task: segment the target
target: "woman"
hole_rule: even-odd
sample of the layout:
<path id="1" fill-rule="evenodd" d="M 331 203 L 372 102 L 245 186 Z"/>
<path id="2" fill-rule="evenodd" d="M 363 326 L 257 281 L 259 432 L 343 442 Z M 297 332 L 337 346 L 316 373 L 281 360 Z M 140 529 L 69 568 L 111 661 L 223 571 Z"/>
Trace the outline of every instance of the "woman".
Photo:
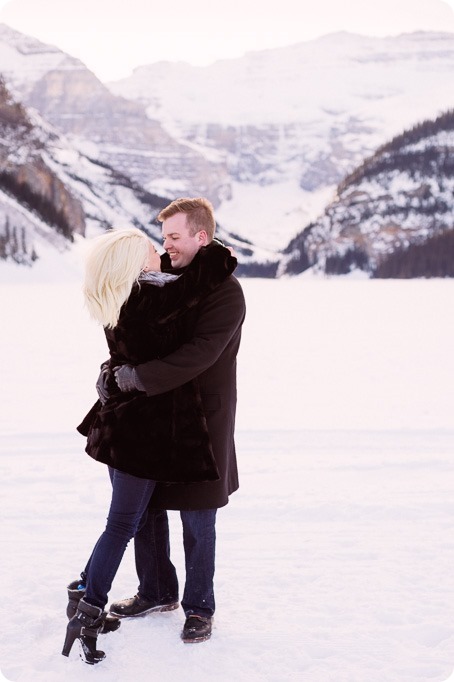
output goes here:
<path id="1" fill-rule="evenodd" d="M 80 581 L 70 584 L 68 614 L 74 613 L 68 624 L 62 655 L 68 656 L 76 638 L 81 642 L 81 658 L 88 664 L 96 664 L 105 658 L 105 653 L 96 649 L 97 636 L 101 630 L 113 630 L 117 625 L 106 627 L 104 609 L 112 583 L 129 540 L 133 537 L 153 493 L 156 481 L 175 482 L 201 482 L 219 479 L 211 448 L 196 380 L 163 394 L 151 397 L 138 390 L 122 394 L 115 382 L 114 369 L 122 364 L 135 365 L 171 353 L 189 337 L 191 332 L 191 309 L 231 274 L 236 266 L 236 260 L 225 247 L 215 243 L 201 249 L 180 276 L 160 273 L 160 257 L 144 233 L 133 228 L 126 230 L 112 230 L 93 240 L 86 264 L 84 295 L 90 314 L 103 324 L 111 356 L 104 371 L 108 388 L 107 399 L 96 403 L 78 428 L 81 433 L 88 436 L 86 450 L 89 455 L 108 465 L 112 484 L 112 500 L 105 530 L 97 542 Z"/>

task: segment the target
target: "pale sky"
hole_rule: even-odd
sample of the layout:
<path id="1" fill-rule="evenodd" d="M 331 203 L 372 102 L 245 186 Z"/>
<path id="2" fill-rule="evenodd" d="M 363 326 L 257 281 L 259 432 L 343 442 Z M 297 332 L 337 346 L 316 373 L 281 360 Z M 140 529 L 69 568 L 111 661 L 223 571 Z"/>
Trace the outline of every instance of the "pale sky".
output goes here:
<path id="1" fill-rule="evenodd" d="M 129 0 L 125 2 L 110 0 L 0 0 L 0 21 L 20 31 L 53 45 L 80 59 L 103 81 L 113 80 L 128 76 L 136 66 L 164 60 L 189 62 L 194 65 L 207 65 L 218 59 L 238 57 L 249 51 L 284 46 L 311 39 L 330 32 L 341 30 L 375 36 L 393 35 L 418 30 L 437 30 L 454 32 L 454 0 L 279 0 L 230 0 L 221 4 L 213 0 Z"/>

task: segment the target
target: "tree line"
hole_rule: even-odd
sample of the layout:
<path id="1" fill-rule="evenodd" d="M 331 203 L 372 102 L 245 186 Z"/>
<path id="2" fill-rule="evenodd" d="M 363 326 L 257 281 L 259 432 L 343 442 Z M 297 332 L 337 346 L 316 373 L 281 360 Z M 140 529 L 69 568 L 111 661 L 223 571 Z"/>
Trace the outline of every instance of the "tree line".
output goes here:
<path id="1" fill-rule="evenodd" d="M 33 246 L 29 247 L 27 243 L 25 227 L 19 227 L 15 226 L 11 227 L 10 222 L 6 216 L 3 233 L 0 233 L 0 259 L 5 260 L 10 258 L 19 263 L 30 263 L 35 261 L 38 257 L 36 252 Z"/>
<path id="2" fill-rule="evenodd" d="M 69 240 L 73 242 L 73 234 L 72 227 L 63 213 L 57 209 L 53 203 L 44 196 L 33 191 L 27 183 L 18 180 L 14 175 L 4 170 L 0 172 L 0 186 L 8 193 L 13 195 L 19 202 L 38 214 L 39 217 L 47 224 L 55 227 L 57 231 Z"/>
<path id="3" fill-rule="evenodd" d="M 413 177 L 417 175 L 438 176 L 452 177 L 454 173 L 454 158 L 449 147 L 428 147 L 419 151 L 404 151 L 406 147 L 433 136 L 441 132 L 454 131 L 454 109 L 450 109 L 433 120 L 424 121 L 396 136 L 389 142 L 379 147 L 373 155 L 368 158 L 342 181 L 337 188 L 339 194 L 353 184 L 357 184 L 364 179 L 369 179 L 382 172 L 391 171 L 405 171 Z"/>
<path id="4" fill-rule="evenodd" d="M 422 243 L 415 243 L 405 248 L 398 249 L 382 260 L 372 273 L 372 277 L 379 278 L 454 277 L 454 230 L 450 230 L 430 237 Z"/>

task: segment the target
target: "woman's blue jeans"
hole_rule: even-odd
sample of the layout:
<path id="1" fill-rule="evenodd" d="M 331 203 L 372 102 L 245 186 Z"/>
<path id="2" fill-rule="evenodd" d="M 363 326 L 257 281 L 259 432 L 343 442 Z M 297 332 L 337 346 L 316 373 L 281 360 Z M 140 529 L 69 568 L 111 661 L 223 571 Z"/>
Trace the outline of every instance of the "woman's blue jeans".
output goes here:
<path id="1" fill-rule="evenodd" d="M 107 604 L 109 591 L 122 559 L 129 540 L 136 534 L 156 485 L 154 481 L 136 477 L 108 467 L 112 485 L 112 498 L 105 530 L 97 541 L 83 575 L 86 580 L 85 600 L 90 604 L 103 608 Z"/>

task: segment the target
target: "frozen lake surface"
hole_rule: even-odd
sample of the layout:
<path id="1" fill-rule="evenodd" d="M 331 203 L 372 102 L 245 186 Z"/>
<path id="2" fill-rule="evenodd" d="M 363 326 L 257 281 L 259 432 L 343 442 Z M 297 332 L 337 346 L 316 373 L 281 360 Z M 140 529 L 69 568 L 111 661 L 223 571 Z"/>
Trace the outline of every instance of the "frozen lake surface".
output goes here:
<path id="1" fill-rule="evenodd" d="M 79 662 L 75 646 L 69 660 L 60 655 L 65 629 L 66 584 L 77 576 L 105 522 L 110 493 L 106 469 L 83 454 L 84 439 L 73 429 L 93 401 L 98 366 L 106 355 L 104 337 L 82 308 L 79 283 L 14 282 L 0 284 L 2 407 L 0 414 L 0 451 L 3 630 L 0 647 L 0 667 L 7 680 L 25 682 L 78 682 L 95 678 L 100 682 L 195 681 L 208 675 L 217 682 L 301 680 L 305 682 L 442 682 L 454 670 L 454 427 L 453 280 L 388 282 L 298 279 L 277 281 L 243 280 L 249 310 L 239 362 L 238 451 L 242 486 L 218 516 L 215 629 L 211 641 L 191 648 L 178 639 L 184 616 L 181 610 L 122 623 L 119 632 L 99 639 L 108 659 L 94 669 Z M 111 600 L 134 595 L 137 586 L 131 545 L 113 585 Z M 171 512 L 172 554 L 182 582 L 184 574 L 179 516 Z"/>

